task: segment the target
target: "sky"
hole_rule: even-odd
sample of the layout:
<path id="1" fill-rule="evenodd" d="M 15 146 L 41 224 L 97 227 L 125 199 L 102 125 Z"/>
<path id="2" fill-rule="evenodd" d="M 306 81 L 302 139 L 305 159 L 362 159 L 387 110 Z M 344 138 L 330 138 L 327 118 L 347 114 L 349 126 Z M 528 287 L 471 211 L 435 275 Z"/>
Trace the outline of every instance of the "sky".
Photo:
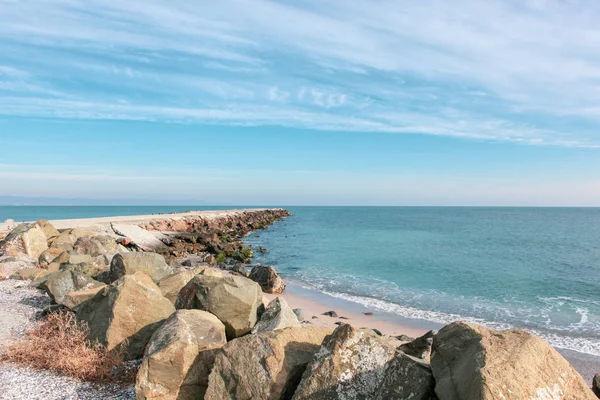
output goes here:
<path id="1" fill-rule="evenodd" d="M 600 24 L 600 5 L 594 0 L 343 0 L 221 0 L 217 1 L 0 0 L 0 202 L 13 202 L 22 197 L 84 199 L 91 201 L 232 205 L 453 205 L 600 206 Z"/>

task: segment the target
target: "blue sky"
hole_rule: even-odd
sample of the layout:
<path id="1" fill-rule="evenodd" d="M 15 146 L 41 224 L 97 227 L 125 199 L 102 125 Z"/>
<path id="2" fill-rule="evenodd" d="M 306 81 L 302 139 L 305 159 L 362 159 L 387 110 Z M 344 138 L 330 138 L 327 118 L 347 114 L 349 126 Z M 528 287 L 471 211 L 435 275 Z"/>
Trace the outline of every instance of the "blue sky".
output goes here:
<path id="1" fill-rule="evenodd" d="M 152 1 L 0 0 L 0 196 L 159 200 L 212 204 L 522 205 L 600 205 L 600 8 L 595 1 L 510 1 L 446 0 L 408 1 L 369 0 L 269 1 Z"/>

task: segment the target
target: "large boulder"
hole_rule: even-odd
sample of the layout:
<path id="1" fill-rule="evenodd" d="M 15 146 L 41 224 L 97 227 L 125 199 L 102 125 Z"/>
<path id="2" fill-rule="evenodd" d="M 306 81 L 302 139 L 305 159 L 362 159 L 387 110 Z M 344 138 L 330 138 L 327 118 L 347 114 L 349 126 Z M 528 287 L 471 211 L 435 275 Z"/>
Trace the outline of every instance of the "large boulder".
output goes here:
<path id="1" fill-rule="evenodd" d="M 143 272 L 157 282 L 173 273 L 173 268 L 167 265 L 165 258 L 161 255 L 156 253 L 138 252 L 131 252 L 133 253 L 116 254 L 111 261 L 109 276 L 109 280 L 112 282 L 126 275 L 133 274 L 137 272 Z"/>
<path id="2" fill-rule="evenodd" d="M 252 329 L 252 333 L 258 333 L 268 331 L 278 330 L 290 327 L 300 327 L 302 326 L 295 313 L 284 299 L 280 297 L 277 297 L 269 303 L 256 326 Z"/>
<path id="3" fill-rule="evenodd" d="M 45 220 L 38 220 L 37 223 L 43 231 L 46 237 L 49 244 L 53 242 L 55 238 L 59 236 L 59 232 L 49 221 Z"/>
<path id="4" fill-rule="evenodd" d="M 19 225 L 8 234 L 4 240 L 0 242 L 0 249 L 4 250 L 5 255 L 18 257 L 25 255 L 37 259 L 44 251 L 48 249 L 47 240 L 43 230 L 37 223 L 32 223 L 30 224 L 24 223 Z"/>
<path id="5" fill-rule="evenodd" d="M 269 266 L 258 265 L 253 267 L 248 277 L 259 284 L 265 293 L 276 294 L 280 294 L 284 292 L 286 285 L 276 272 L 273 267 Z"/>
<path id="6" fill-rule="evenodd" d="M 331 333 L 329 329 L 310 327 L 304 328 L 290 328 L 278 331 L 265 332 L 255 335 L 250 335 L 231 341 L 218 352 L 208 380 L 208 387 L 204 400 L 234 399 L 238 400 L 263 399 L 290 399 L 307 365 L 318 351 L 325 336 Z"/>
<path id="7" fill-rule="evenodd" d="M 167 277 L 161 280 L 158 285 L 164 297 L 165 297 L 174 304 L 182 288 L 189 283 L 192 278 L 197 275 L 200 271 L 196 272 L 196 270 L 183 270 Z"/>
<path id="8" fill-rule="evenodd" d="M 69 270 L 64 270 L 56 273 L 52 273 L 52 276 L 44 283 L 42 287 L 53 301 L 58 304 L 63 304 L 65 297 L 72 292 L 82 290 L 86 290 L 102 286 L 103 284 L 80 272 Z"/>
<path id="9" fill-rule="evenodd" d="M 126 275 L 100 291 L 92 298 L 76 308 L 77 319 L 88 323 L 91 340 L 97 340 L 111 350 L 118 348 L 123 350 L 126 357 L 132 359 L 141 357 L 147 343 L 154 332 L 175 310 L 170 301 L 164 297 L 152 279 L 141 271 L 130 275 Z"/>
<path id="10" fill-rule="evenodd" d="M 197 275 L 180 291 L 176 303 L 176 309 L 198 309 L 210 312 L 217 316 L 225 325 L 228 339 L 232 339 L 249 333 L 257 322 L 259 313 L 262 309 L 262 293 L 260 287 L 254 282 L 239 276 L 225 276 L 221 277 Z"/>
<path id="11" fill-rule="evenodd" d="M 521 330 L 497 331 L 473 324 L 457 322 L 443 327 L 434 338 L 431 365 L 436 383 L 435 391 L 441 400 L 465 400 L 476 399 L 487 400 L 548 399 L 593 400 L 595 396 L 580 376 L 560 354 L 544 341 L 532 334 Z"/>
<path id="12" fill-rule="evenodd" d="M 79 237 L 73 246 L 74 251 L 79 254 L 88 255 L 92 257 L 96 257 L 106 253 L 107 251 L 101 243 L 101 242 L 94 238 Z"/>
<path id="13" fill-rule="evenodd" d="M 400 399 L 429 400 L 433 394 L 433 381 L 431 372 L 425 363 L 396 350 L 390 342 L 368 329 L 356 329 L 344 323 L 336 329 L 333 334 L 325 339 L 320 350 L 306 369 L 294 396 L 295 400 L 314 399 L 346 399 L 350 400 L 367 399 L 377 400 Z"/>
<path id="14" fill-rule="evenodd" d="M 167 319 L 161 327 L 154 332 L 146 348 L 143 361 L 137 374 L 136 387 L 136 399 L 158 399 L 165 400 L 200 399 L 204 397 L 210 371 L 210 367 L 214 361 L 215 352 L 211 350 L 223 347 L 226 343 L 225 326 L 213 315 L 207 312 L 199 310 L 178 310 Z"/>

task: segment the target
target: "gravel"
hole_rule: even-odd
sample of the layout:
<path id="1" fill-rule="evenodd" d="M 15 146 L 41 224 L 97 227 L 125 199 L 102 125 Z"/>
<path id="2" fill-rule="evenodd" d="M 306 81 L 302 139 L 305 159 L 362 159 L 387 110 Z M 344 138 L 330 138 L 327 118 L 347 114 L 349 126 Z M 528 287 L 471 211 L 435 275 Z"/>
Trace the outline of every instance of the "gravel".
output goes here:
<path id="1" fill-rule="evenodd" d="M 95 384 L 76 380 L 47 371 L 41 371 L 9 363 L 0 363 L 0 400 L 13 400 L 26 399 L 53 400 L 124 399 L 136 399 L 133 385 L 125 386 L 114 384 Z M 28 281 L 9 280 L 0 281 L 0 352 L 2 348 L 2 343 L 21 336 L 34 322 L 36 314 L 45 306 L 51 302 L 47 295 L 36 289 L 28 287 Z"/>

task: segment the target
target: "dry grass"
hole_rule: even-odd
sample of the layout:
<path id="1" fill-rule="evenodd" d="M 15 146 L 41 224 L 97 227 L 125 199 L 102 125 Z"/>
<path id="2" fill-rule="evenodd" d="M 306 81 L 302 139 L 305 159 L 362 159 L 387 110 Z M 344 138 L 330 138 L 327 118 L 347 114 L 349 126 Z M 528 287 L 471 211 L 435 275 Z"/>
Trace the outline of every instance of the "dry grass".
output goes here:
<path id="1" fill-rule="evenodd" d="M 123 362 L 122 354 L 108 351 L 104 346 L 96 342 L 91 342 L 87 337 L 87 327 L 77 322 L 72 312 L 65 311 L 52 314 L 40 322 L 21 339 L 8 345 L 4 354 L 0 355 L 0 360 L 16 363 L 40 370 L 48 370 L 84 381 L 130 383 L 135 382 L 135 369 L 128 369 Z"/>

